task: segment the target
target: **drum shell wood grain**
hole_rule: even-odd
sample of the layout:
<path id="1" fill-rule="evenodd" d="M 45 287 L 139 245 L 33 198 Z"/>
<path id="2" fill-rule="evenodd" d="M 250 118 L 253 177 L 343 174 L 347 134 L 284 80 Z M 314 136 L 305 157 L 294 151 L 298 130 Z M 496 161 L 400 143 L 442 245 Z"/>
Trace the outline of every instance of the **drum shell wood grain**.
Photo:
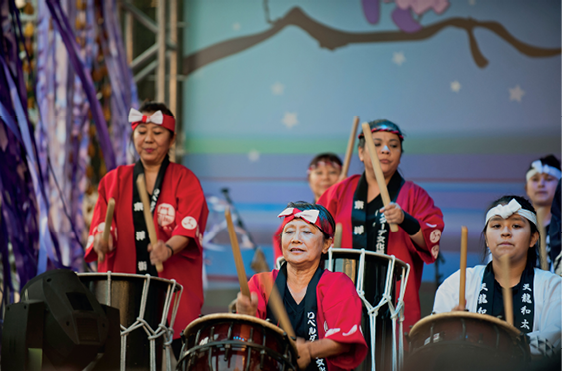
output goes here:
<path id="1" fill-rule="evenodd" d="M 408 336 L 410 347 L 410 353 L 406 361 L 406 370 L 439 370 L 456 365 L 450 369 L 508 370 L 520 369 L 527 365 L 530 358 L 529 346 L 524 335 L 504 321 L 491 316 L 481 314 L 465 312 L 449 312 L 429 316 L 424 318 L 414 325 Z"/>
<path id="2" fill-rule="evenodd" d="M 296 370 L 296 361 L 294 343 L 290 343 L 286 335 L 280 328 L 260 319 L 250 316 L 224 313 L 205 316 L 192 322 L 183 333 L 184 343 L 177 370 L 202 370 L 224 371 L 231 370 L 249 371 L 264 370 Z"/>

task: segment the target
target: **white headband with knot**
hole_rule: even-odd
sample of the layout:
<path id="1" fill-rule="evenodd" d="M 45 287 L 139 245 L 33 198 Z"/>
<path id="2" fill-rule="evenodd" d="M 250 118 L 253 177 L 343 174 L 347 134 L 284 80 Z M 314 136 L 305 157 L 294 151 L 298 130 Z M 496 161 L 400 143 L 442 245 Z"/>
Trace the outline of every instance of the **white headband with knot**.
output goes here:
<path id="1" fill-rule="evenodd" d="M 522 207 L 514 198 L 506 205 L 498 205 L 488 211 L 486 215 L 486 219 L 485 223 L 486 225 L 491 218 L 495 216 L 500 216 L 504 219 L 508 218 L 512 215 L 516 213 L 524 217 L 537 226 L 537 221 L 536 214 L 528 210 L 522 208 Z"/>
<path id="2" fill-rule="evenodd" d="M 540 160 L 536 160 L 531 164 L 531 168 L 526 174 L 526 181 L 527 181 L 536 174 L 541 174 L 543 173 L 548 174 L 560 180 L 562 176 L 562 172 L 558 169 L 554 167 L 547 165 L 543 165 L 541 161 Z"/>

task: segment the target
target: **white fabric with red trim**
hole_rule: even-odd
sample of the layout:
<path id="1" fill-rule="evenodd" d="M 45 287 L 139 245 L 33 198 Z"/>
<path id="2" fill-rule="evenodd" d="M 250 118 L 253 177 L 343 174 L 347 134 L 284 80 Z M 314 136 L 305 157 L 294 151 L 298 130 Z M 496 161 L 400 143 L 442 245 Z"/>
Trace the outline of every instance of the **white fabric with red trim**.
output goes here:
<path id="1" fill-rule="evenodd" d="M 153 123 L 158 125 L 162 125 L 164 119 L 163 114 L 160 110 L 156 111 L 155 113 L 150 116 L 143 115 L 142 113 L 137 110 L 133 108 L 131 108 L 129 114 L 128 119 L 130 123 L 140 122 L 145 123 Z"/>
<path id="2" fill-rule="evenodd" d="M 319 212 L 318 210 L 307 210 L 301 211 L 295 208 L 287 208 L 281 212 L 278 216 L 279 217 L 284 217 L 292 215 L 296 218 L 300 218 L 305 220 L 311 224 L 315 224 L 318 220 Z"/>

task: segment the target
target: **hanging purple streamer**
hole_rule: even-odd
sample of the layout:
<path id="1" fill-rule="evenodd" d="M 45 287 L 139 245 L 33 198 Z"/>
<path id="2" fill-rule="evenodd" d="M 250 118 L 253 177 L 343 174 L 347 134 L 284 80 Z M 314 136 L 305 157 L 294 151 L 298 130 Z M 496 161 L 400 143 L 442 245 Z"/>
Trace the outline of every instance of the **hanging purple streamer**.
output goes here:
<path id="1" fill-rule="evenodd" d="M 118 164 L 127 164 L 127 148 L 129 148 L 131 129 L 127 119 L 129 111 L 131 107 L 138 107 L 138 103 L 136 87 L 132 73 L 126 61 L 126 53 L 123 44 L 114 0 L 106 0 L 102 2 L 102 11 L 107 38 L 102 37 L 102 48 L 112 88 L 111 106 L 112 112 L 112 131 Z"/>
<path id="2" fill-rule="evenodd" d="M 3 295 L 3 300 L 0 308 L 3 307 L 4 302 L 13 303 L 14 301 L 14 287 L 11 274 L 11 268 L 9 260 L 8 238 L 0 238 L 0 254 L 2 255 L 3 279 L 3 285 L 2 289 Z M 0 221 L 0 236 L 8 236 L 8 233 L 5 222 Z M 3 217 L 4 213 L 0 206 L 0 217 Z M 1 176 L 0 178 L 0 189 L 3 189 Z"/>
<path id="3" fill-rule="evenodd" d="M 39 206 L 39 237 L 39 259 L 37 269 L 39 274 L 44 272 L 47 268 L 47 256 L 51 259 L 52 263 L 57 267 L 62 267 L 62 260 L 59 248 L 48 213 L 49 208 L 44 185 L 42 179 L 36 156 L 35 142 L 34 142 L 30 132 L 30 126 L 21 101 L 19 101 L 19 96 L 16 85 L 12 77 L 4 58 L 0 55 L 0 68 L 3 72 L 5 81 L 10 93 L 10 97 L 4 96 L 6 104 L 3 109 L 8 111 L 8 107 L 13 107 L 15 113 L 13 117 L 3 117 L 4 121 L 11 121 L 14 117 L 21 134 L 26 154 L 26 158 L 29 164 L 29 171 Z M 13 123 L 7 126 L 14 127 Z"/>
<path id="4" fill-rule="evenodd" d="M 15 28 L 3 28 L 3 39 L 11 42 L 3 44 L 5 49 L 0 48 L 0 73 L 3 87 L 0 102 L 2 118 L 10 130 L 4 133 L 6 138 L 16 136 L 20 141 L 9 140 L 4 155 L 9 157 L 2 164 L 8 164 L 12 167 L 2 172 L 3 179 L 2 186 L 5 191 L 2 198 L 17 206 L 12 209 L 2 209 L 9 214 L 6 225 L 16 260 L 16 268 L 22 285 L 36 274 L 44 272 L 49 265 L 47 257 L 51 258 L 51 265 L 62 268 L 60 250 L 48 216 L 49 207 L 41 170 L 38 160 L 38 152 L 32 134 L 33 129 L 28 119 L 26 91 L 21 62 L 17 53 L 17 46 L 24 40 L 18 40 L 18 35 L 14 33 Z M 7 14 L 5 1 L 2 6 L 2 24 L 5 25 L 5 17 L 10 16 L 22 35 L 18 11 L 11 0 L 11 14 Z M 15 82 L 19 75 L 19 85 Z M 20 154 L 25 154 L 25 158 L 21 158 Z M 13 203 L 14 197 L 18 202 Z"/>
<path id="5" fill-rule="evenodd" d="M 65 178 L 70 180 L 70 188 L 65 192 L 70 200 L 69 217 L 70 226 L 75 236 L 68 236 L 68 242 L 70 265 L 75 270 L 82 270 L 84 250 L 80 242 L 79 237 L 85 228 L 84 219 L 82 213 L 82 206 L 86 184 L 86 168 L 89 158 L 87 150 L 89 144 L 88 129 L 88 119 L 87 115 L 90 108 L 82 83 L 78 76 L 74 75 L 74 77 L 69 79 L 68 100 L 72 105 L 67 108 L 68 116 L 72 118 L 70 130 L 70 138 L 67 142 L 66 154 L 72 154 L 73 161 L 66 163 Z M 85 39 L 84 47 L 80 48 L 80 55 L 84 62 L 86 68 L 91 69 L 94 54 L 93 49 L 95 42 L 95 21 L 93 16 L 94 8 L 94 0 L 88 0 L 84 14 L 86 18 L 84 30 L 76 30 L 76 35 Z M 73 19 L 79 17 L 77 8 L 72 3 L 68 8 L 68 18 Z"/>
<path id="6" fill-rule="evenodd" d="M 50 38 L 50 16 L 48 10 L 45 5 L 44 1 L 39 1 L 37 9 L 38 16 L 36 30 L 37 45 L 36 54 L 37 71 L 35 89 L 39 113 L 39 119 L 36 128 L 36 139 L 38 151 L 38 156 L 43 175 L 44 175 L 44 184 L 49 185 L 48 168 L 48 132 L 46 124 L 56 122 L 50 109 L 54 104 L 53 100 L 54 96 L 53 66 L 54 62 L 52 57 L 56 55 L 54 45 L 54 38 Z"/>
<path id="7" fill-rule="evenodd" d="M 103 152 L 105 163 L 108 170 L 114 169 L 116 166 L 115 154 L 110 141 L 106 123 L 99 103 L 96 97 L 96 92 L 89 71 L 80 57 L 74 35 L 67 18 L 61 8 L 59 1 L 53 0 L 45 0 L 51 14 L 53 22 L 59 33 L 67 49 L 71 63 L 75 71 L 79 77 L 89 102 L 91 109 L 92 116 L 96 125 L 99 138 L 100 146 Z"/>
<path id="8" fill-rule="evenodd" d="M 11 128 L 16 124 L 13 122 L 15 114 L 11 108 L 11 97 L 6 94 L 0 94 L 0 112 L 10 112 L 8 116 L 2 115 L 0 122 L 0 186 L 2 201 L 1 229 L 6 232 L 3 236 L 2 255 L 8 257 L 7 241 L 11 243 L 16 263 L 16 271 L 22 285 L 37 274 L 37 233 L 36 204 L 33 198 L 33 189 L 29 181 L 30 176 L 28 165 L 21 157 L 22 151 L 22 142 L 16 139 L 14 132 L 4 122 L 11 121 Z M 0 86 L 8 86 L 8 81 L 4 67 L 4 59 L 0 56 L 1 61 L 0 72 Z M 11 282 L 7 277 L 12 273 L 9 265 L 4 264 L 4 282 Z M 1 89 L 0 92 L 4 93 L 8 89 Z"/>
<path id="9" fill-rule="evenodd" d="M 23 41 L 23 33 L 18 11 L 15 4 L 15 0 L 10 0 L 11 13 L 14 14 L 12 18 L 15 25 L 14 29 L 19 31 L 19 37 L 16 39 Z M 24 74 L 19 72 L 16 76 L 18 83 L 18 90 L 20 95 L 20 99 L 25 105 L 27 108 L 27 96 L 26 91 L 27 91 L 24 79 Z M 16 54 L 12 62 L 15 64 L 15 71 L 23 71 L 22 62 Z M 30 62 L 30 57 L 24 41 L 22 43 L 24 50 L 28 63 Z M 27 110 L 25 112 L 27 120 L 28 119 Z"/>

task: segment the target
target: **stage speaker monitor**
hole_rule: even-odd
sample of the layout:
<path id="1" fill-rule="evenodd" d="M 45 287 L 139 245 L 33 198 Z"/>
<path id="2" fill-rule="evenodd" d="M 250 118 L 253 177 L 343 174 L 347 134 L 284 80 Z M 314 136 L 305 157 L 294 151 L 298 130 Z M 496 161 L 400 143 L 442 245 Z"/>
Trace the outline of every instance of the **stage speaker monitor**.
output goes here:
<path id="1" fill-rule="evenodd" d="M 84 287 L 76 274 L 69 270 L 60 269 L 46 272 L 30 280 L 24 287 L 21 293 L 21 302 L 8 306 L 6 315 L 2 341 L 2 370 L 20 371 L 32 369 L 40 357 L 41 370 L 82 370 L 96 358 L 106 342 L 110 325 L 105 312 L 92 293 Z M 38 348 L 43 351 L 38 353 Z M 43 305 L 41 317 L 41 305 Z"/>

